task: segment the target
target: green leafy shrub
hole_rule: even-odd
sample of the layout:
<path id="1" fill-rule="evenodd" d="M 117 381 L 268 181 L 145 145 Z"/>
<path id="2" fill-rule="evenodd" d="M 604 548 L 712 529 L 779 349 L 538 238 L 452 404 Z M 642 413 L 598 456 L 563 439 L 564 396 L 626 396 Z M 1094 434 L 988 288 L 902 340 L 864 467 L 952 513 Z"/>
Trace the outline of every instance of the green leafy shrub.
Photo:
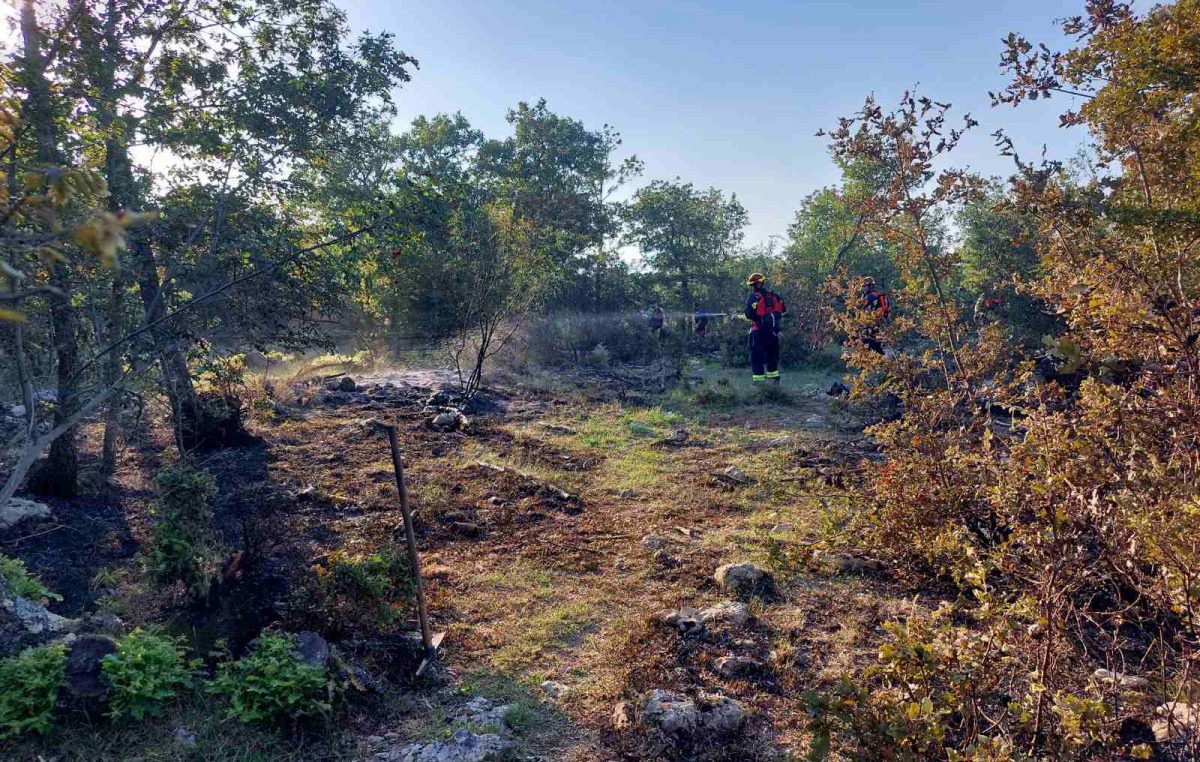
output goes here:
<path id="1" fill-rule="evenodd" d="M 363 558 L 336 552 L 331 554 L 326 564 L 314 566 L 314 575 L 298 589 L 292 600 L 292 610 L 298 613 L 297 623 L 330 634 L 344 634 L 352 632 L 369 633 L 388 631 L 403 623 L 411 612 L 415 591 L 407 557 L 390 547 Z"/>
<path id="2" fill-rule="evenodd" d="M 26 732 L 45 733 L 51 729 L 54 709 L 59 692 L 66 679 L 66 657 L 62 646 L 43 646 L 24 650 L 20 655 L 0 661 L 0 741 Z"/>
<path id="3" fill-rule="evenodd" d="M 220 555 L 209 502 L 215 492 L 215 482 L 207 472 L 182 464 L 163 469 L 154 479 L 157 491 L 156 522 L 152 531 L 150 562 L 152 575 L 163 584 L 183 582 L 193 597 L 202 598 L 207 595 L 219 569 Z"/>
<path id="4" fill-rule="evenodd" d="M 44 602 L 51 600 L 62 601 L 62 597 L 48 590 L 39 580 L 29 574 L 23 562 L 19 559 L 11 558 L 0 554 L 0 576 L 7 584 L 14 595 L 32 600 Z"/>
<path id="5" fill-rule="evenodd" d="M 246 723 L 292 719 L 324 713 L 331 709 L 331 690 L 326 668 L 303 664 L 299 659 L 295 650 L 297 639 L 291 634 L 264 633 L 257 640 L 252 651 L 241 659 L 222 664 L 208 689 L 212 693 L 224 696 L 230 701 L 229 717 Z"/>
<path id="6" fill-rule="evenodd" d="M 121 638 L 117 644 L 117 651 L 103 658 L 102 671 L 110 686 L 109 700 L 111 716 L 141 720 L 147 715 L 162 716 L 164 705 L 193 684 L 193 677 L 200 664 L 199 660 L 188 661 L 178 639 L 137 629 Z"/>

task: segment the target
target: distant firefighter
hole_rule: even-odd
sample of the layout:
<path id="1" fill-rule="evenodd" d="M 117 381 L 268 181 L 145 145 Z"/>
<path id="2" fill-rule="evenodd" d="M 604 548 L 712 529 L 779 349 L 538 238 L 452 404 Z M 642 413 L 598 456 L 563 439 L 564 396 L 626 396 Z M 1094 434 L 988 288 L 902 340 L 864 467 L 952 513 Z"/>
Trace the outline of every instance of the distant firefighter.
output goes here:
<path id="1" fill-rule="evenodd" d="M 889 321 L 891 316 L 890 302 L 887 294 L 878 289 L 873 277 L 868 276 L 864 281 L 861 307 L 866 311 L 874 314 L 875 318 L 871 325 L 863 330 L 860 338 L 867 347 L 878 354 L 885 354 L 884 346 L 877 332 L 878 326 Z"/>
<path id="2" fill-rule="evenodd" d="M 651 331 L 656 337 L 660 337 L 664 329 L 665 317 L 665 313 L 661 305 L 656 303 L 651 310 L 649 318 L 649 326 Z"/>
<path id="3" fill-rule="evenodd" d="M 747 284 L 753 288 L 747 299 L 744 314 L 752 323 L 749 335 L 749 351 L 752 370 L 752 381 L 757 382 L 771 381 L 777 385 L 780 381 L 781 375 L 779 367 L 781 321 L 787 309 L 781 298 L 766 286 L 766 277 L 761 273 L 755 272 L 749 276 Z"/>

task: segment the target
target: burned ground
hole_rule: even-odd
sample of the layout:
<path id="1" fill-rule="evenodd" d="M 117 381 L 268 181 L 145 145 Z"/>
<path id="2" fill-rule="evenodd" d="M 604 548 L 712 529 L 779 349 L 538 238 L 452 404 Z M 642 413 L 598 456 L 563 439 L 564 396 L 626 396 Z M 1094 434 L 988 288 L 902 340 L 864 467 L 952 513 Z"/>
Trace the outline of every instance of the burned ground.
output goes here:
<path id="1" fill-rule="evenodd" d="M 399 541 L 402 526 L 387 440 L 371 422 L 384 421 L 398 426 L 434 629 L 447 633 L 442 655 L 457 689 L 518 701 L 533 717 L 520 736 L 528 758 L 607 760 L 640 748 L 612 726 L 613 707 L 656 687 L 689 695 L 718 694 L 735 699 L 749 711 L 739 758 L 764 758 L 805 749 L 806 693 L 869 658 L 885 621 L 911 605 L 878 574 L 839 576 L 812 572 L 811 554 L 822 522 L 834 521 L 846 498 L 837 486 L 841 473 L 873 453 L 861 432 L 863 413 L 841 402 L 796 386 L 781 400 L 716 408 L 672 403 L 656 406 L 621 403 L 608 393 L 525 393 L 513 386 L 487 399 L 463 430 L 443 431 L 429 426 L 431 389 L 402 379 L 349 394 L 304 399 L 305 405 L 253 425 L 256 444 L 212 453 L 202 464 L 218 479 L 217 520 L 233 553 L 211 603 L 193 607 L 180 591 L 158 591 L 141 584 L 136 549 L 147 537 L 152 499 L 147 458 L 153 439 L 126 450 L 115 493 L 91 504 L 82 499 L 54 506 L 61 528 L 8 546 L 54 586 L 74 574 L 84 581 L 62 585 L 68 614 L 98 606 L 121 615 L 129 626 L 158 623 L 188 636 L 201 654 L 217 646 L 238 652 L 262 627 L 303 625 L 294 592 L 330 554 L 366 556 Z M 307 730 L 306 760 L 369 757 L 360 740 L 390 732 L 413 738 L 434 737 L 456 698 L 444 687 L 411 683 L 383 644 L 357 640 L 343 632 L 343 649 L 384 679 L 368 698 L 356 699 L 333 726 Z M 718 565 L 742 561 L 757 562 L 775 577 L 774 594 L 750 599 L 751 625 L 688 636 L 660 623 L 661 612 L 728 601 L 712 576 Z M 82 738 L 57 738 L 64 759 L 84 759 L 73 748 Z M 569 690 L 553 702 L 537 686 L 550 679 Z M 75 570 L 62 572 L 67 552 L 85 560 Z M 223 756 L 214 749 L 212 759 L 294 758 Z"/>

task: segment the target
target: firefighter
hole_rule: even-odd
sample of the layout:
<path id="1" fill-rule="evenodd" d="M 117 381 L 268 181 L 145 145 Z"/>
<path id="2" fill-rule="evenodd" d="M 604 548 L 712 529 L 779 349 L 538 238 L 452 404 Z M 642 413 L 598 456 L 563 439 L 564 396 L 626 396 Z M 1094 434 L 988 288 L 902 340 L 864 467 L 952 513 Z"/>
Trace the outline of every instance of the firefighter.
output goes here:
<path id="1" fill-rule="evenodd" d="M 867 347 L 872 351 L 882 355 L 885 354 L 884 346 L 876 331 L 878 325 L 888 322 L 891 316 L 890 303 L 887 294 L 878 289 L 873 277 L 868 276 L 864 280 L 862 296 L 862 308 L 876 317 L 869 327 L 865 328 L 860 338 Z"/>
<path id="2" fill-rule="evenodd" d="M 749 335 L 749 352 L 754 382 L 770 381 L 776 384 L 780 382 L 779 360 L 781 320 L 787 309 L 778 295 L 766 286 L 766 277 L 761 273 L 755 272 L 749 276 L 747 284 L 753 288 L 747 299 L 744 314 L 752 323 Z"/>
<path id="3" fill-rule="evenodd" d="M 664 331 L 665 312 L 659 303 L 654 304 L 649 317 L 649 326 L 652 334 L 657 338 L 661 338 Z"/>
<path id="4" fill-rule="evenodd" d="M 702 338 L 706 336 L 709 322 L 709 315 L 698 304 L 694 311 L 694 332 L 697 336 Z"/>

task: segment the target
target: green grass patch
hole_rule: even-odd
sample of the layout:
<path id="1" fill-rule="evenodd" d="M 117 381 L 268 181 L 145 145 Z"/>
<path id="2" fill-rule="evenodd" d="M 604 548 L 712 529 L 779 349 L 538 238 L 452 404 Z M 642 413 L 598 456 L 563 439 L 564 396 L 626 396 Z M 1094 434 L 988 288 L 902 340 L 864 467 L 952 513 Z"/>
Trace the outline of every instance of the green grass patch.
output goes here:
<path id="1" fill-rule="evenodd" d="M 529 616 L 518 624 L 510 642 L 497 650 L 491 660 L 494 667 L 507 671 L 524 670 L 548 653 L 570 645 L 589 629 L 594 622 L 596 612 L 594 606 L 581 602 L 569 602 L 546 609 Z"/>

